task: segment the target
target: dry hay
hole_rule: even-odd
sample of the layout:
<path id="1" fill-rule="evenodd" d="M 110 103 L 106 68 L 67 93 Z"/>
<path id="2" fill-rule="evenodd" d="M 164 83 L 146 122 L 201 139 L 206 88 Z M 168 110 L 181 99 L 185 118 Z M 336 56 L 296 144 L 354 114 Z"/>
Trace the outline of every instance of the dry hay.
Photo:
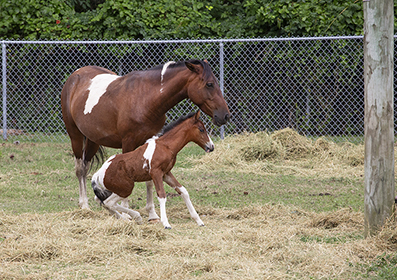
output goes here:
<path id="1" fill-rule="evenodd" d="M 228 170 L 232 171 L 237 169 L 241 172 L 261 174 L 265 175 L 270 174 L 281 174 L 285 175 L 296 174 L 303 176 L 340 177 L 362 177 L 364 160 L 364 145 L 356 145 L 349 143 L 336 144 L 323 138 L 320 138 L 314 141 L 300 135 L 294 130 L 288 128 L 269 134 L 265 132 L 251 133 L 229 136 L 217 143 L 214 152 L 206 155 L 200 158 L 191 158 L 190 160 L 195 163 L 195 168 L 201 170 L 212 170 L 221 166 L 224 170 Z"/>
<path id="2" fill-rule="evenodd" d="M 8 136 L 15 136 L 22 135 L 26 134 L 26 132 L 22 130 L 18 129 L 7 129 L 6 131 Z M 0 134 L 3 134 L 3 129 L 0 129 Z"/>
<path id="3" fill-rule="evenodd" d="M 319 279 L 352 279 L 352 275 L 360 271 L 360 264 L 366 264 L 375 260 L 378 256 L 395 252 L 397 231 L 395 225 L 391 223 L 381 231 L 379 235 L 367 239 L 363 239 L 363 215 L 348 209 L 342 209 L 336 212 L 318 214 L 284 206 L 267 204 L 262 206 L 227 210 L 218 209 L 203 216 L 206 227 L 199 227 L 189 218 L 172 218 L 173 230 L 164 230 L 160 224 L 148 224 L 140 225 L 115 219 L 104 212 L 77 211 L 39 215 L 35 214 L 11 215 L 0 212 L 0 274 L 6 279 L 179 279 Z M 170 208 L 168 213 L 174 213 L 180 210 Z"/>

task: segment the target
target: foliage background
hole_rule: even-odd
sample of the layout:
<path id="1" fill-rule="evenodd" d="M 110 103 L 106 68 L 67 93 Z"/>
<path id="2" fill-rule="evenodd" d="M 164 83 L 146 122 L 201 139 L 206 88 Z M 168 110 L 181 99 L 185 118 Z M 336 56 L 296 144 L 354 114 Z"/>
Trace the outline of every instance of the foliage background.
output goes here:
<path id="1" fill-rule="evenodd" d="M 292 37 L 342 35 L 359 35 L 363 33 L 363 0 L 250 0 L 236 1 L 214 0 L 206 1 L 188 0 L 87 0 L 48 0 L 0 0 L 0 40 L 127 40 L 271 37 Z M 285 127 L 292 127 L 307 135 L 361 135 L 363 126 L 362 61 L 361 41 L 344 42 L 323 40 L 308 46 L 303 41 L 286 44 L 282 42 L 258 43 L 246 46 L 241 43 L 224 44 L 225 95 L 233 116 L 233 132 L 267 130 L 273 131 Z M 139 69 L 145 69 L 169 60 L 182 60 L 193 57 L 208 60 L 213 68 L 220 64 L 218 53 L 214 46 L 198 44 L 191 49 L 181 46 L 155 44 L 107 48 L 97 45 L 89 45 L 53 47 L 15 44 L 7 47 L 9 105 L 14 111 L 8 111 L 9 128 L 48 132 L 64 132 L 57 99 L 52 93 L 59 93 L 65 80 L 75 69 L 87 65 L 96 65 L 108 68 L 120 74 Z M 253 116 L 260 116 L 258 127 L 250 127 L 246 120 Z M 280 110 L 276 113 L 268 109 L 268 105 Z M 311 92 L 310 99 L 306 98 L 305 92 Z M 306 114 L 310 106 L 310 115 Z M 275 127 L 274 123 L 283 125 Z M 58 120 L 61 126 L 55 124 Z"/>
<path id="2" fill-rule="evenodd" d="M 206 1 L 194 0 L 148 0 L 68 0 L 64 1 L 54 0 L 0 0 L 0 39 L 26 39 L 33 40 L 42 39 L 79 40 L 83 39 L 100 40 L 161 39 L 190 38 L 237 38 L 279 36 L 290 37 L 301 36 L 352 35 L 363 34 L 363 5 L 361 0 L 298 0 L 294 1 L 284 0 L 277 1 L 271 0 L 249 0 L 237 1 L 215 0 Z"/>

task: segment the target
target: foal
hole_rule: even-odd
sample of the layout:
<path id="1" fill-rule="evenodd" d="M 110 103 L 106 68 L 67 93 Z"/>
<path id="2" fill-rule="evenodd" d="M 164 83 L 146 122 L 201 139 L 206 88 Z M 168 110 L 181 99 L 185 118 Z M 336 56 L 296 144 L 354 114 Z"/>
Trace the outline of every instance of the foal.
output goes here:
<path id="1" fill-rule="evenodd" d="M 124 218 L 119 212 L 127 213 L 139 223 L 143 220 L 138 212 L 118 204 L 121 201 L 125 202 L 127 198 L 132 192 L 135 182 L 141 182 L 153 180 L 160 205 L 160 218 L 163 225 L 166 229 L 170 229 L 171 227 L 168 221 L 165 208 L 166 200 L 166 195 L 164 188 L 163 181 L 176 190 L 182 197 L 186 204 L 191 216 L 200 226 L 204 225 L 202 221 L 199 217 L 191 202 L 187 191 L 176 179 L 170 171 L 173 167 L 176 161 L 177 153 L 189 142 L 194 142 L 204 149 L 207 153 L 214 150 L 214 145 L 207 133 L 203 123 L 199 119 L 200 111 L 181 118 L 177 121 L 164 129 L 162 136 L 149 139 L 145 144 L 133 151 L 127 153 L 111 156 L 103 165 L 92 177 L 92 187 L 96 196 L 107 209 L 118 217 Z"/>

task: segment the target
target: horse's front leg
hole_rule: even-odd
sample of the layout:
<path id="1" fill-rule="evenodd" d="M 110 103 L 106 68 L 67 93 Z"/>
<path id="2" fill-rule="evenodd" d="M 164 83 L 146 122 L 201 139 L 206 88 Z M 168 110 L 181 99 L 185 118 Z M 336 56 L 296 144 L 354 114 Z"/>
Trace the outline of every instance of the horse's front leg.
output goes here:
<path id="1" fill-rule="evenodd" d="M 79 205 L 81 209 L 89 209 L 87 193 L 86 186 L 86 181 L 88 170 L 89 170 L 90 162 L 88 161 L 82 160 L 84 159 L 75 158 L 75 172 L 79 182 Z"/>
<path id="2" fill-rule="evenodd" d="M 158 175 L 156 176 L 152 176 L 153 181 L 156 189 L 157 196 L 160 206 L 160 219 L 165 229 L 171 229 L 171 225 L 169 224 L 168 219 L 166 213 L 166 207 L 165 207 L 167 199 L 166 196 L 163 183 L 162 175 Z"/>
<path id="3" fill-rule="evenodd" d="M 148 181 L 146 182 L 147 192 L 147 199 L 146 206 L 145 208 L 148 213 L 149 217 L 148 218 L 149 222 L 151 222 L 156 223 L 160 221 L 160 218 L 155 211 L 155 208 L 153 200 L 153 181 Z"/>
<path id="4" fill-rule="evenodd" d="M 204 226 L 204 224 L 200 218 L 193 205 L 190 199 L 190 197 L 187 190 L 178 182 L 171 172 L 168 172 L 168 173 L 164 175 L 164 180 L 167 184 L 173 188 L 180 194 L 184 201 L 187 207 L 192 218 L 196 221 L 199 226 Z"/>

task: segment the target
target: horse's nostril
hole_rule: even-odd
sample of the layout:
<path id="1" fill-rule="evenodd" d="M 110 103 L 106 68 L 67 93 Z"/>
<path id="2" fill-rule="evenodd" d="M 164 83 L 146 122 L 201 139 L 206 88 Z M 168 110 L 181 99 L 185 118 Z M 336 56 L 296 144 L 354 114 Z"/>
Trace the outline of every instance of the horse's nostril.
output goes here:
<path id="1" fill-rule="evenodd" d="M 230 114 L 226 114 L 225 117 L 225 121 L 228 122 L 230 120 L 231 116 Z"/>

